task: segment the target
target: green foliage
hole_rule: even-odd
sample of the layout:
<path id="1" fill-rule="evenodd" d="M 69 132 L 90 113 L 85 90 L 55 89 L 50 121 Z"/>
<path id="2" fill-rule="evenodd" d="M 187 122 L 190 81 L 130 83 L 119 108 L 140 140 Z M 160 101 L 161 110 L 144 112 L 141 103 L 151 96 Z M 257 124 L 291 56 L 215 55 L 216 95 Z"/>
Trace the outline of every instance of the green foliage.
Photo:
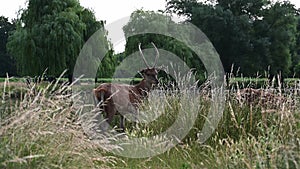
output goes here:
<path id="1" fill-rule="evenodd" d="M 48 69 L 48 74 L 56 76 L 60 75 L 65 69 L 68 69 L 68 77 L 72 76 L 72 72 L 78 55 L 83 45 L 96 30 L 103 29 L 103 21 L 96 21 L 93 12 L 80 6 L 79 2 L 76 0 L 63 0 L 65 1 L 55 0 L 46 1 L 40 0 L 30 0 L 27 8 L 22 12 L 21 17 L 18 21 L 17 30 L 9 37 L 9 41 L 7 45 L 10 52 L 15 58 L 17 61 L 18 70 L 21 75 L 41 75 L 45 69 Z M 104 47 L 108 49 L 108 42 L 106 38 L 106 34 L 102 34 L 94 40 L 104 42 Z M 89 55 L 85 57 L 96 57 L 95 55 L 96 51 L 91 51 L 94 49 L 90 49 Z"/>
<path id="2" fill-rule="evenodd" d="M 156 12 L 150 11 L 137 10 L 131 14 L 130 20 L 123 28 L 123 30 L 127 39 L 125 51 L 125 56 L 128 56 L 138 51 L 138 44 L 141 43 L 143 49 L 152 47 L 151 42 L 155 43 L 158 49 L 163 49 L 174 54 L 184 61 L 189 67 L 189 68 L 194 69 L 197 73 L 196 75 L 198 79 L 204 80 L 204 73 L 205 69 L 203 64 L 196 54 L 183 43 L 171 37 L 163 35 L 157 34 L 144 34 L 134 35 L 138 32 L 152 32 L 155 30 L 165 32 L 172 31 L 177 33 L 177 35 L 185 37 L 185 39 L 192 38 L 188 33 L 188 31 L 180 30 L 175 30 L 172 26 L 178 24 L 173 21 L 172 21 L 170 17 Z M 154 61 L 154 57 L 149 57 L 148 61 L 150 66 L 151 66 Z M 164 60 L 165 54 L 160 54 L 160 60 Z M 178 23 L 179 24 L 183 23 Z"/>
<path id="3" fill-rule="evenodd" d="M 9 35 L 11 31 L 15 30 L 15 23 L 12 23 L 7 20 L 9 19 L 3 16 L 0 16 L 0 69 L 0 77 L 6 77 L 6 73 L 7 73 L 11 76 L 16 75 L 16 67 L 15 62 L 12 58 L 11 55 L 8 54 L 7 50 L 6 45 L 8 38 Z"/>
<path id="4" fill-rule="evenodd" d="M 102 60 L 98 68 L 97 75 L 97 77 L 104 78 L 112 78 L 115 71 L 116 66 L 120 63 L 119 59 L 118 59 L 121 55 L 122 54 L 114 55 L 112 50 L 110 50 L 105 56 Z"/>
<path id="5" fill-rule="evenodd" d="M 298 77 L 300 77 L 300 61 L 294 68 L 295 75 Z"/>
<path id="6" fill-rule="evenodd" d="M 292 59 L 291 59 L 293 52 L 292 50 L 296 44 L 297 22 L 295 6 L 286 1 L 282 3 L 277 2 L 273 5 L 267 10 L 264 16 L 264 21 L 267 22 L 268 27 L 265 27 L 268 36 L 270 40 L 270 57 L 271 55 L 270 62 L 267 64 L 271 65 L 270 74 L 275 75 L 281 71 L 284 76 L 288 75 L 291 64 Z"/>
<path id="7" fill-rule="evenodd" d="M 232 65 L 234 65 L 234 70 L 239 69 L 245 76 L 255 76 L 258 72 L 262 73 L 270 67 L 270 72 L 271 76 L 281 73 L 285 76 L 290 75 L 290 70 L 293 58 L 298 56 L 294 53 L 297 52 L 295 39 L 297 35 L 297 11 L 294 6 L 287 1 L 273 3 L 268 0 L 233 0 L 235 1 L 224 0 L 210 1 L 214 3 L 208 3 L 198 2 L 194 0 L 168 0 L 167 11 L 186 16 L 190 22 L 194 24 L 204 32 L 212 42 L 216 49 L 220 55 L 225 71 L 232 72 Z"/>
<path id="8" fill-rule="evenodd" d="M 292 55 L 292 61 L 291 72 L 295 73 L 292 75 L 296 75 L 296 77 L 300 77 L 299 69 L 296 67 L 300 67 L 296 65 L 300 65 L 300 17 L 298 13 L 297 20 L 298 24 L 297 25 L 297 32 L 295 42 L 296 40 L 296 45 L 294 47 Z"/>

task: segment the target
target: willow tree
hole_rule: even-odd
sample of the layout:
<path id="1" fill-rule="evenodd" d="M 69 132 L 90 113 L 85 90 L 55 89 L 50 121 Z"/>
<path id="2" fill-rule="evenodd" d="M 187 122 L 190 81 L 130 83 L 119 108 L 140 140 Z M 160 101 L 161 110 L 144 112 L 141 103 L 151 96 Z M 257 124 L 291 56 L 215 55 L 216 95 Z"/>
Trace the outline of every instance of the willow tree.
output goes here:
<path id="1" fill-rule="evenodd" d="M 18 23 L 16 31 L 9 37 L 9 41 L 7 46 L 9 51 L 15 58 L 17 62 L 18 72 L 22 75 L 41 75 L 47 68 L 47 73 L 56 76 L 60 75 L 64 70 L 68 70 L 67 74 L 70 82 L 72 79 L 72 72 L 78 55 L 84 43 L 95 31 L 104 27 L 102 21 L 97 21 L 93 13 L 89 10 L 81 7 L 78 0 L 29 0 L 27 8 L 21 13 Z M 106 37 L 98 37 L 106 40 Z"/>

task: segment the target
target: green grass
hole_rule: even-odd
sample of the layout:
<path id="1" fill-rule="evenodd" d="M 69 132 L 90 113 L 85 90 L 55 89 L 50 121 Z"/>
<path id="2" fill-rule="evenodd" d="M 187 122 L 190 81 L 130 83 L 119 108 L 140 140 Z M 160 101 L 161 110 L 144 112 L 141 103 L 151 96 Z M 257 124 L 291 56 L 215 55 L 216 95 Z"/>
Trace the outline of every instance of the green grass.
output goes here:
<path id="1" fill-rule="evenodd" d="M 265 98 L 261 96 L 256 98 L 257 102 L 246 100 L 238 100 L 236 87 L 226 93 L 225 110 L 216 130 L 210 138 L 203 144 L 199 143 L 198 136 L 206 119 L 210 105 L 210 98 L 209 93 L 202 92 L 196 97 L 195 102 L 191 102 L 184 94 L 169 93 L 159 101 L 154 95 L 140 108 L 155 115 L 157 107 L 161 114 L 156 120 L 146 124 L 140 124 L 136 126 L 130 122 L 126 123 L 128 137 L 148 137 L 158 134 L 167 129 L 173 124 L 176 118 L 185 118 L 177 116 L 183 109 L 189 111 L 198 110 L 198 115 L 192 129 L 180 144 L 162 154 L 147 158 L 127 158 L 115 155 L 109 150 L 114 149 L 105 137 L 100 137 L 101 144 L 94 142 L 88 138 L 81 125 L 80 112 L 89 105 L 82 105 L 78 107 L 75 103 L 83 99 L 69 96 L 70 87 L 43 84 L 30 89 L 26 88 L 22 89 L 22 99 L 16 99 L 13 94 L 19 87 L 6 85 L 5 93 L 2 85 L 0 89 L 1 93 L 0 102 L 0 168 L 135 168 L 177 168 L 181 169 L 210 168 L 300 168 L 300 125 L 299 94 L 283 89 L 280 91 L 271 86 L 266 86 L 260 90 L 267 92 L 271 89 L 275 89 L 272 95 L 274 102 L 263 104 Z M 297 85 L 291 85 L 295 91 L 300 91 L 298 81 L 294 80 Z M 278 97 L 285 97 L 279 103 L 275 102 Z M 113 125 L 118 124 L 117 119 Z M 251 82 L 255 84 L 255 79 Z M 195 108 L 196 104 L 200 107 Z"/>
<path id="2" fill-rule="evenodd" d="M 17 82 L 22 81 L 22 78 L 14 77 L 10 78 L 9 77 L 9 81 L 12 82 Z M 7 78 L 4 78 L 0 77 L 0 82 L 6 82 L 4 81 L 8 79 Z"/>

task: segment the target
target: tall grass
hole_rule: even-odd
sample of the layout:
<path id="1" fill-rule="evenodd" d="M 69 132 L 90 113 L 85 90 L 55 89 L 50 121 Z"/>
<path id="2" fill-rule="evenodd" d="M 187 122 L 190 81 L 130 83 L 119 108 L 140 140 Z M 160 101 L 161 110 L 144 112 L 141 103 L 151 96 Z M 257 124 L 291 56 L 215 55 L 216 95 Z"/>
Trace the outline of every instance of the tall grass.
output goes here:
<path id="1" fill-rule="evenodd" d="M 182 169 L 199 168 L 300 168 L 300 127 L 299 100 L 300 82 L 296 81 L 291 85 L 273 84 L 265 84 L 259 89 L 251 90 L 241 89 L 245 85 L 235 81 L 226 89 L 226 101 L 223 115 L 213 135 L 204 144 L 199 140 L 202 129 L 212 106 L 212 99 L 208 84 L 197 88 L 193 86 L 183 86 L 180 91 L 176 86 L 173 90 L 165 90 L 153 91 L 141 107 L 141 114 L 148 123 L 136 123 L 127 121 L 126 125 L 127 129 L 124 139 L 137 138 L 148 138 L 164 132 L 175 123 L 176 119 L 186 122 L 187 117 L 179 114 L 183 111 L 187 113 L 197 111 L 197 116 L 191 116 L 196 120 L 189 132 L 183 139 L 176 141 L 177 145 L 156 156 L 143 158 L 128 158 L 112 154 L 110 150 L 121 147 L 113 147 L 114 135 L 109 138 L 98 133 L 98 137 L 93 137 L 82 128 L 84 117 L 80 115 L 84 108 L 96 117 L 98 110 L 91 108 L 91 105 L 79 104 L 73 104 L 82 101 L 82 95 L 71 95 L 71 86 L 48 84 L 42 87 L 34 86 L 22 89 L 22 97 L 16 101 L 7 81 L 3 84 L 0 111 L 1 115 L 0 124 L 0 168 L 178 168 Z M 111 126 L 118 126 L 117 118 Z"/>
<path id="2" fill-rule="evenodd" d="M 87 138 L 84 133 L 79 123 L 79 118 L 77 114 L 77 110 L 71 105 L 75 101 L 70 92 L 71 90 L 70 86 L 51 84 L 41 87 L 34 85 L 24 91 L 22 98 L 16 102 L 11 96 L 11 92 L 8 90 L 9 84 L 8 80 L 2 85 L 3 95 L 1 99 L 1 110 L 0 147 L 0 168 L 94 168 L 99 167 L 107 168 L 113 166 L 119 160 L 114 157 L 101 155 L 104 151 L 100 149 L 98 145 Z M 11 104 L 12 100 L 14 104 Z"/>
<path id="3" fill-rule="evenodd" d="M 189 168 L 300 168 L 300 130 L 299 97 L 300 85 L 299 81 L 295 81 L 294 84 L 284 85 L 282 84 L 266 83 L 258 89 L 242 89 L 247 85 L 235 82 L 228 86 L 224 113 L 213 135 L 203 144 L 199 142 L 199 135 L 207 118 L 209 110 L 211 107 L 211 96 L 206 86 L 202 86 L 197 95 L 194 99 L 198 100 L 199 105 L 195 105 L 193 101 L 186 105 L 179 100 L 184 98 L 184 92 L 175 93 L 173 92 L 163 95 L 163 99 L 157 99 L 157 97 L 149 97 L 146 106 L 150 112 L 157 109 L 160 102 L 165 102 L 164 107 L 157 110 L 163 111 L 157 120 L 147 124 L 139 124 L 138 128 L 132 126 L 135 124 L 130 124 L 128 134 L 135 136 L 144 137 L 155 135 L 165 131 L 169 127 L 173 124 L 178 115 L 183 105 L 195 110 L 193 107 L 197 106 L 198 115 L 192 129 L 188 134 L 178 145 L 162 154 L 154 157 L 139 159 L 122 158 L 127 165 L 119 165 L 120 168 Z"/>

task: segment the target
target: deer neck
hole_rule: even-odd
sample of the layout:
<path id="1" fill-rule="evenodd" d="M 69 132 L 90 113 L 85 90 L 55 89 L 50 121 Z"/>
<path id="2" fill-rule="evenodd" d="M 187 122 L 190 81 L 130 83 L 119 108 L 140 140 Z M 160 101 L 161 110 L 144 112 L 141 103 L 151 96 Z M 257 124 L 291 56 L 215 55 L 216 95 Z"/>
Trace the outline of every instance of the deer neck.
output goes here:
<path id="1" fill-rule="evenodd" d="M 134 86 L 136 87 L 136 88 L 142 96 L 147 96 L 148 92 L 150 91 L 151 87 L 149 84 L 149 82 L 148 84 L 144 78 L 141 82 Z"/>

